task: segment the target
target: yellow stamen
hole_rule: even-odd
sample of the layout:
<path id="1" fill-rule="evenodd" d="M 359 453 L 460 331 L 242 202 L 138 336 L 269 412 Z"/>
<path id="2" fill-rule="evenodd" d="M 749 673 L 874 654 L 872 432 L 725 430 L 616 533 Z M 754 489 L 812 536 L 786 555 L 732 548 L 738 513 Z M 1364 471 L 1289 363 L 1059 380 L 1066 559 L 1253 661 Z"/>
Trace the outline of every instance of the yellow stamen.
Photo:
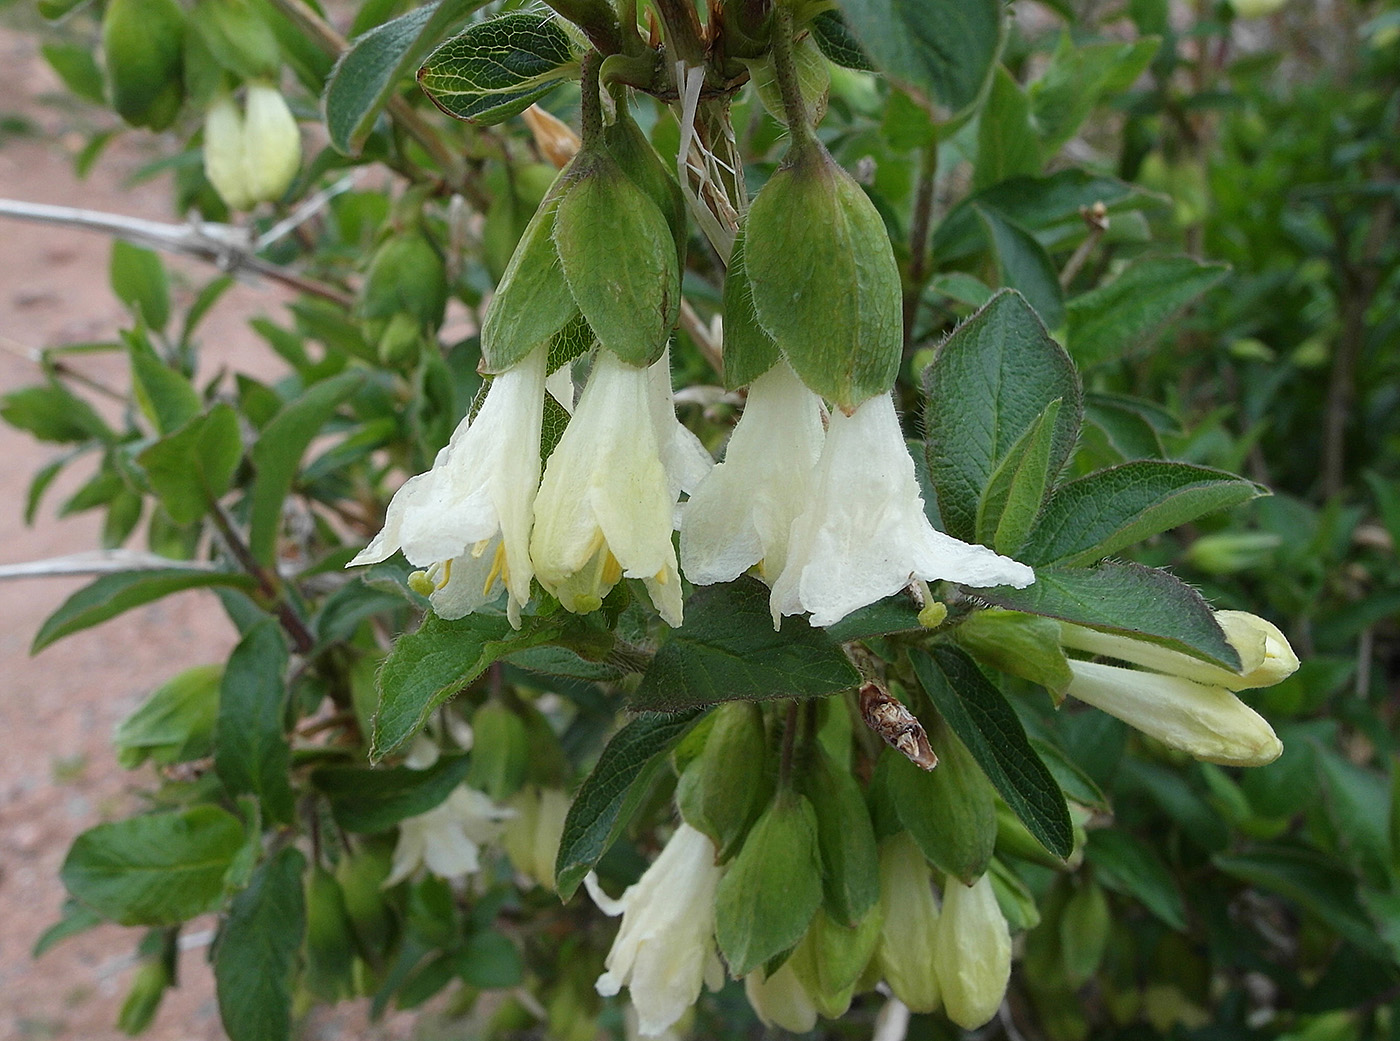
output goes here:
<path id="1" fill-rule="evenodd" d="M 450 582 L 453 559 L 448 559 L 441 564 L 441 577 L 436 585 L 436 589 L 442 589 Z"/>
<path id="2" fill-rule="evenodd" d="M 602 583 L 609 586 L 615 585 L 622 578 L 622 570 L 620 564 L 610 550 L 605 550 L 602 564 L 601 575 Z"/>
<path id="3" fill-rule="evenodd" d="M 486 548 L 490 544 L 490 539 L 482 539 L 473 546 L 471 555 L 475 559 L 479 559 L 483 554 Z"/>
<path id="4" fill-rule="evenodd" d="M 495 581 L 499 577 L 504 585 L 508 580 L 508 568 L 504 540 L 502 539 L 497 545 L 490 570 L 486 577 L 483 589 L 483 595 L 488 595 Z"/>
<path id="5" fill-rule="evenodd" d="M 663 586 L 667 584 L 669 580 L 669 576 L 666 568 L 664 567 L 655 574 L 654 579 L 658 584 Z"/>

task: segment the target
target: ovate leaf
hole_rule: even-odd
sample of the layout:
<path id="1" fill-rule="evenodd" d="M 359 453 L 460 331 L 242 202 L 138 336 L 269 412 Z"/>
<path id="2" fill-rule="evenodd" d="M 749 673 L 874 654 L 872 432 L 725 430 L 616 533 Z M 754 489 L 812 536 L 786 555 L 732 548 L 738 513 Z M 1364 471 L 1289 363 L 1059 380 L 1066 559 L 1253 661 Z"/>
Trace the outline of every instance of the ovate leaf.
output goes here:
<path id="1" fill-rule="evenodd" d="M 418 83 L 436 106 L 454 117 L 488 125 L 498 123 L 528 107 L 567 79 L 576 63 L 568 35 L 555 18 L 535 13 L 514 13 L 475 24 L 433 51 L 418 72 Z"/>
<path id="2" fill-rule="evenodd" d="M 1241 504 L 1268 492 L 1261 486 L 1226 472 L 1183 463 L 1141 460 L 1102 470 L 1071 482 L 1057 489 L 1043 510 L 1018 558 L 1035 566 L 1059 562 L 1078 564 L 1105 557 L 1159 532 L 1166 531 L 1217 510 Z"/>
<path id="3" fill-rule="evenodd" d="M 216 908 L 224 893 L 224 877 L 244 843 L 244 826 L 230 813 L 208 804 L 184 810 L 134 817 L 97 826 L 77 836 L 59 874 L 72 896 L 107 918 L 124 925 L 175 925 Z"/>
<path id="4" fill-rule="evenodd" d="M 846 23 L 876 67 L 930 106 L 945 110 L 943 114 L 955 114 L 971 105 L 981 93 L 1000 48 L 1003 11 L 997 0 L 838 0 Z"/>
<path id="5" fill-rule="evenodd" d="M 291 823 L 295 800 L 288 779 L 291 751 L 285 728 L 287 692 L 285 678 L 288 656 L 286 641 L 274 619 L 266 618 L 247 631 L 230 656 L 222 678 L 215 744 L 215 768 L 229 793 L 255 795 L 260 800 L 263 814 L 274 823 Z"/>
<path id="6" fill-rule="evenodd" d="M 500 657 L 554 640 L 559 630 L 546 627 L 514 630 L 504 615 L 477 613 L 450 622 L 430 612 L 416 632 L 399 637 L 377 676 L 380 699 L 371 734 L 371 758 L 376 760 L 393 751 L 422 726 L 431 711 L 461 690 Z"/>
<path id="7" fill-rule="evenodd" d="M 556 880 L 559 896 L 566 901 L 618 836 L 645 793 L 656 770 L 664 764 L 666 753 L 704 716 L 703 710 L 671 715 L 642 713 L 625 726 L 608 742 L 594 768 L 581 785 L 567 813 L 556 861 Z"/>
<path id="8" fill-rule="evenodd" d="M 1230 269 L 1225 264 L 1205 264 L 1187 256 L 1140 258 L 1129 265 L 1112 282 L 1074 298 L 1067 306 L 1067 341 L 1071 354 L 1081 366 L 1089 366 L 1118 358 L 1131 351 L 1148 347 L 1182 309 L 1224 278 Z"/>
<path id="9" fill-rule="evenodd" d="M 190 568 L 168 568 L 164 569 L 121 572 L 105 575 L 70 596 L 38 629 L 30 653 L 36 653 L 61 638 L 98 624 L 131 609 L 186 589 L 206 587 L 229 587 L 250 590 L 256 586 L 254 580 L 246 575 Z"/>
<path id="10" fill-rule="evenodd" d="M 736 582 L 705 587 L 690 596 L 683 626 L 659 649 L 630 703 L 634 710 L 677 711 L 733 700 L 767 700 L 772 698 L 825 696 L 852 688 L 860 682 L 859 674 L 835 640 L 798 617 L 785 619 L 781 633 L 773 630 L 766 587 L 755 579 L 743 578 Z"/>
<path id="11" fill-rule="evenodd" d="M 985 229 L 995 257 L 1002 287 L 1019 290 L 1048 329 L 1057 330 L 1064 321 L 1064 301 L 1057 270 L 1046 249 L 1030 231 L 993 207 L 976 204 L 975 212 Z"/>
<path id="12" fill-rule="evenodd" d="M 1021 591 L 1006 586 L 977 591 L 980 597 L 997 606 L 1067 621 L 1108 632 L 1119 633 L 1176 649 L 1232 670 L 1240 669 L 1239 653 L 1228 642 L 1208 605 L 1196 590 L 1165 571 L 1125 562 L 1105 562 L 1092 569 L 1054 566 L 1036 568 L 1036 583 Z"/>
<path id="13" fill-rule="evenodd" d="M 1062 468 L 1074 445 L 1081 417 L 1081 390 L 1073 365 L 1020 294 L 1003 291 L 945 340 L 933 363 L 924 371 L 925 431 L 929 470 L 947 533 L 965 540 L 975 540 L 978 505 L 999 465 L 1052 402 L 1059 398 L 1061 405 L 1053 425 L 1045 472 L 1052 477 Z"/>
<path id="14" fill-rule="evenodd" d="M 415 9 L 379 26 L 355 40 L 336 65 L 327 82 L 323 102 L 327 130 L 334 148 L 345 154 L 356 156 L 384 106 L 431 49 L 474 11 L 483 6 L 486 0 L 443 0 L 437 3 Z"/>
<path id="15" fill-rule="evenodd" d="M 306 910 L 302 877 L 307 862 L 299 850 L 288 845 L 255 870 L 248 887 L 235 896 L 214 950 L 214 973 L 221 1020 L 231 1041 L 286 1041 L 290 1038 L 293 978 L 306 929 Z"/>
<path id="16" fill-rule="evenodd" d="M 1015 814 L 1046 849 L 1063 859 L 1073 851 L 1073 830 L 1062 790 L 1028 741 L 1014 709 L 964 652 L 951 646 L 941 646 L 932 653 L 913 651 L 909 657 L 919 680 L 935 706 Z"/>
<path id="17" fill-rule="evenodd" d="M 228 490 L 243 454 L 243 448 L 237 414 L 230 405 L 220 403 L 205 415 L 197 416 L 182 427 L 144 450 L 137 459 L 166 512 L 176 524 L 187 525 L 198 521 Z"/>

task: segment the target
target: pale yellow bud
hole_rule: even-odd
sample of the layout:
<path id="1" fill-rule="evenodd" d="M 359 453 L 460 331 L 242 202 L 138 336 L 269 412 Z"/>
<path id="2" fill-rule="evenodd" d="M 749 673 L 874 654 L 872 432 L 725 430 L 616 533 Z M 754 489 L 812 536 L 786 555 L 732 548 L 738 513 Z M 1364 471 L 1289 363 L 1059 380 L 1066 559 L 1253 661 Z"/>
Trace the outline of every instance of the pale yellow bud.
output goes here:
<path id="1" fill-rule="evenodd" d="M 895 996 L 914 1012 L 934 1012 L 940 1005 L 939 980 L 935 970 L 935 937 L 939 916 L 929 865 L 909 834 L 903 832 L 881 843 L 879 861 L 880 896 L 879 905 L 883 920 L 879 944 L 875 956 L 876 964 Z"/>
<path id="2" fill-rule="evenodd" d="M 1202 760 L 1225 765 L 1252 766 L 1268 764 L 1282 753 L 1282 745 L 1267 722 L 1224 687 L 1204 685 L 1185 678 L 1072 660 L 1069 664 L 1073 677 L 1066 693 L 1111 714 L 1153 738 Z"/>
<path id="3" fill-rule="evenodd" d="M 1011 964 L 1011 942 L 1009 928 L 996 899 L 989 875 L 983 875 L 970 888 L 950 877 L 944 893 L 944 903 L 935 936 L 936 965 L 946 1014 L 956 1024 L 970 1030 L 981 1026 L 991 1020 L 1000 1006 L 1008 986 Z"/>
<path id="4" fill-rule="evenodd" d="M 254 83 L 248 86 L 244 124 L 244 160 L 249 191 L 254 201 L 274 201 L 281 198 L 296 176 L 301 164 L 301 139 L 295 120 L 281 93 L 272 86 Z"/>
<path id="5" fill-rule="evenodd" d="M 248 188 L 243 160 L 243 120 L 234 101 L 226 94 L 216 100 L 206 114 L 203 148 L 204 169 L 207 178 L 229 208 L 237 210 L 250 208 L 254 201 Z"/>
<path id="6" fill-rule="evenodd" d="M 1265 619 L 1245 612 L 1221 611 L 1215 616 L 1228 641 L 1241 657 L 1241 672 L 1235 672 L 1165 647 L 1135 638 L 1098 631 L 1067 623 L 1062 625 L 1061 643 L 1070 648 L 1133 663 L 1161 673 L 1231 690 L 1239 690 L 1270 686 L 1283 680 L 1298 668 L 1299 660 L 1281 631 Z"/>
<path id="7" fill-rule="evenodd" d="M 770 977 L 766 977 L 763 969 L 754 970 L 744 978 L 746 995 L 753 1009 L 765 1026 L 776 1026 L 794 1033 L 804 1033 L 813 1029 L 817 1019 L 817 1009 L 789 960 Z"/>
<path id="8" fill-rule="evenodd" d="M 1231 0 L 1231 4 L 1238 18 L 1256 18 L 1268 16 L 1280 10 L 1288 0 Z"/>

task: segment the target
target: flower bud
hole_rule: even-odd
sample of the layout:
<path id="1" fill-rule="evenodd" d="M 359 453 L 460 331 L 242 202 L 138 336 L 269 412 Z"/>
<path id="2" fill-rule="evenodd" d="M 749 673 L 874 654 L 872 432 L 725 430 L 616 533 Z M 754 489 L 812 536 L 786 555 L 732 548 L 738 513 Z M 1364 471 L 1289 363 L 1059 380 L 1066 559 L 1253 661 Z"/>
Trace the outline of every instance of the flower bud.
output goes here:
<path id="1" fill-rule="evenodd" d="M 983 874 L 970 888 L 950 878 L 944 893 L 944 905 L 935 936 L 936 966 L 946 1013 L 953 1022 L 966 1029 L 974 1029 L 990 1021 L 1000 1006 L 1008 986 L 1011 963 L 1011 942 L 1008 926 L 997 902 L 989 876 Z"/>
<path id="2" fill-rule="evenodd" d="M 552 892 L 555 888 L 555 864 L 569 802 L 567 794 L 559 788 L 542 788 L 532 785 L 524 788 L 506 803 L 517 815 L 509 821 L 502 836 L 502 844 L 516 869 Z"/>
<path id="3" fill-rule="evenodd" d="M 306 934 L 304 984 L 307 990 L 323 1001 L 337 1001 L 354 994 L 353 973 L 355 941 L 343 891 L 335 877 L 323 867 L 316 864 L 306 878 Z"/>
<path id="4" fill-rule="evenodd" d="M 1223 765 L 1252 766 L 1268 764 L 1282 753 L 1282 745 L 1267 722 L 1225 688 L 1206 685 L 1175 676 L 1126 669 L 1090 662 L 1070 661 L 1073 679 L 1066 693 L 1111 714 L 1153 738 L 1202 760 Z"/>
<path id="5" fill-rule="evenodd" d="M 686 771 L 686 781 L 679 796 L 681 811 L 687 822 L 710 837 L 719 849 L 719 859 L 722 864 L 733 856 L 744 836 L 771 796 L 771 782 L 768 778 L 767 742 L 760 710 L 751 702 L 731 702 L 717 707 L 714 712 L 715 720 L 699 756 Z"/>
<path id="6" fill-rule="evenodd" d="M 888 390 L 894 383 L 902 351 L 901 282 L 884 220 L 859 185 L 816 142 L 799 142 L 753 202 L 744 225 L 744 263 L 758 320 L 808 387 L 850 413 L 864 400 Z"/>
<path id="7" fill-rule="evenodd" d="M 232 99 L 225 94 L 216 99 L 206 115 L 204 149 L 205 174 L 230 209 L 247 209 L 259 202 L 277 200 L 285 193 L 298 171 L 301 161 L 301 141 L 296 123 L 280 92 L 266 84 L 253 83 L 248 86 L 245 111 L 241 114 Z"/>
<path id="8" fill-rule="evenodd" d="M 880 850 L 880 908 L 882 924 L 875 962 L 896 997 L 915 1012 L 934 1012 L 940 1005 L 939 978 L 935 969 L 935 938 L 940 915 L 937 901 L 933 893 L 931 869 L 908 832 L 901 832 L 882 843 Z"/>
<path id="9" fill-rule="evenodd" d="M 128 124 L 160 131 L 173 123 L 183 99 L 182 74 L 185 15 L 175 0 L 110 0 L 103 15 L 102 44 L 110 97 L 115 110 Z"/>
<path id="10" fill-rule="evenodd" d="M 767 976 L 764 969 L 759 968 L 745 976 L 745 992 L 751 1006 L 765 1026 L 775 1026 L 794 1033 L 804 1033 L 813 1029 L 817 1019 L 817 1010 L 810 995 L 795 972 L 790 959 L 771 976 Z"/>
<path id="11" fill-rule="evenodd" d="M 125 1033 L 133 1036 L 144 1032 L 150 1024 L 159 1008 L 165 989 L 173 983 L 170 967 L 165 958 L 159 955 L 142 961 L 133 977 L 131 987 L 118 1015 L 117 1027 Z"/>
<path id="12" fill-rule="evenodd" d="M 295 120 L 281 93 L 273 86 L 252 82 L 247 89 L 244 129 L 244 152 L 249 192 L 255 201 L 274 201 L 281 198 L 296 176 L 301 164 L 301 139 Z"/>
<path id="13" fill-rule="evenodd" d="M 434 331 L 441 325 L 448 295 L 445 264 L 439 251 L 419 229 L 389 236 L 377 248 L 368 268 L 357 308 L 360 317 L 366 319 L 393 319 L 396 315 L 405 314 L 414 319 L 416 327 Z"/>
<path id="14" fill-rule="evenodd" d="M 819 909 L 807 933 L 787 963 L 797 975 L 819 1014 L 830 1019 L 840 1018 L 847 1011 L 858 984 L 870 963 L 880 940 L 883 916 L 877 905 L 854 927 L 844 926 Z"/>

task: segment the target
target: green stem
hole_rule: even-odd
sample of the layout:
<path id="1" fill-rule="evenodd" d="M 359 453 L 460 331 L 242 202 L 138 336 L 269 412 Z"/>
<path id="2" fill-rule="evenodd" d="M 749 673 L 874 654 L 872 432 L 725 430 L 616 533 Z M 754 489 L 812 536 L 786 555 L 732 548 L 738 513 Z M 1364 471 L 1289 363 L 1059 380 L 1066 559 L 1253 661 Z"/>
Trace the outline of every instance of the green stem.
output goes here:
<path id="1" fill-rule="evenodd" d="M 230 553 L 244 570 L 257 581 L 260 593 L 292 641 L 296 651 L 304 656 L 315 647 L 315 640 L 303 621 L 284 596 L 281 582 L 277 575 L 258 561 L 219 503 L 210 502 L 210 516 Z"/>
<path id="2" fill-rule="evenodd" d="M 921 169 L 910 230 L 909 243 L 910 257 L 903 309 L 904 336 L 906 348 L 911 341 L 919 302 L 930 274 L 929 240 L 938 164 L 938 141 L 936 134 L 926 146 L 921 159 Z"/>
<path id="3" fill-rule="evenodd" d="M 607 0 L 545 0 L 546 5 L 581 29 L 596 49 L 605 54 L 612 54 L 623 50 L 623 35 L 619 27 L 618 18 Z"/>
<path id="4" fill-rule="evenodd" d="M 690 67 L 704 63 L 706 49 L 699 23 L 692 0 L 653 0 L 653 5 L 661 21 L 669 59 L 673 63 L 678 59 Z"/>
<path id="5" fill-rule="evenodd" d="M 809 110 L 801 94 L 800 83 L 793 54 L 793 22 L 791 13 L 786 7 L 778 7 L 774 15 L 775 20 L 772 47 L 776 80 L 780 90 L 786 120 L 792 139 L 792 157 L 796 159 L 819 145 L 810 123 Z"/>
<path id="6" fill-rule="evenodd" d="M 785 790 L 790 786 L 799 722 L 799 702 L 794 699 L 789 704 L 784 723 L 780 758 L 779 791 Z"/>
<path id="7" fill-rule="evenodd" d="M 596 51 L 590 51 L 582 60 L 582 72 L 580 107 L 581 129 L 581 147 L 585 149 L 598 146 L 603 127 L 602 110 L 600 92 L 600 69 L 603 57 Z"/>

